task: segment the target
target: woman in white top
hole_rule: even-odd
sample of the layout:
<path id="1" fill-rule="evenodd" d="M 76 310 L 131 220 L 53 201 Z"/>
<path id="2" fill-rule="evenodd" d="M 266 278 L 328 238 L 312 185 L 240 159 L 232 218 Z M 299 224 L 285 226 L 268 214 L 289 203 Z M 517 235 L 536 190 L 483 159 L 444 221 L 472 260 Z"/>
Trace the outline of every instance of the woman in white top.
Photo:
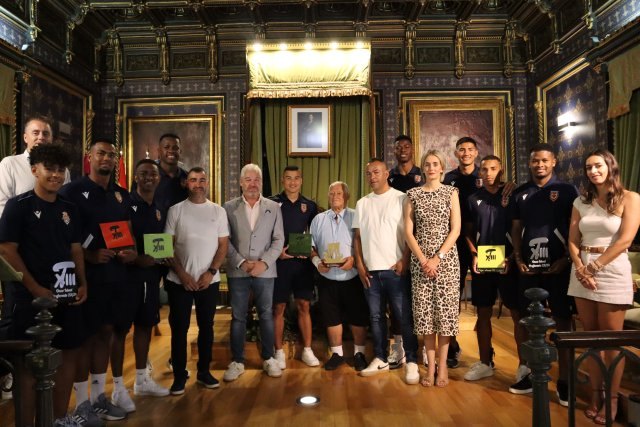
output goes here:
<path id="1" fill-rule="evenodd" d="M 583 167 L 588 181 L 584 195 L 575 200 L 571 218 L 569 238 L 569 251 L 573 263 L 569 294 L 575 297 L 577 309 L 585 331 L 622 330 L 625 312 L 633 300 L 633 287 L 630 264 L 626 251 L 631 244 L 640 224 L 640 196 L 634 192 L 625 190 L 620 181 L 618 164 L 614 156 L 606 150 L 595 150 L 587 156 Z M 603 403 L 603 380 L 601 370 L 592 359 L 587 366 L 592 390 L 591 402 L 584 414 L 598 424 L 605 424 L 605 411 Z M 611 381 L 611 404 L 613 420 L 617 411 L 617 396 L 624 365 L 621 361 Z M 618 353 L 618 351 L 604 351 L 604 362 L 608 367 Z"/>

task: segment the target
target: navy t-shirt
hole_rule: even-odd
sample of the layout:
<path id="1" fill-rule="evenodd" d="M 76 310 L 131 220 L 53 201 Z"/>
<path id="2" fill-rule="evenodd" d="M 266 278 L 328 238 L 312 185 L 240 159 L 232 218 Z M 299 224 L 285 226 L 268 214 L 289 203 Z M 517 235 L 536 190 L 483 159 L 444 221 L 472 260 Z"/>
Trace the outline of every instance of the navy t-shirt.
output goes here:
<path id="1" fill-rule="evenodd" d="M 282 212 L 284 233 L 285 233 L 285 247 L 288 243 L 289 233 L 303 233 L 308 232 L 311 222 L 318 212 L 317 204 L 313 201 L 301 195 L 298 198 L 293 204 L 288 198 L 284 192 L 280 193 L 269 198 L 279 204 Z"/>
<path id="2" fill-rule="evenodd" d="M 8 200 L 0 221 L 0 242 L 12 242 L 18 244 L 18 252 L 24 262 L 27 269 L 40 286 L 53 290 L 54 285 L 60 280 L 66 281 L 75 274 L 75 268 L 69 264 L 72 260 L 71 253 L 71 243 L 81 243 L 81 226 L 77 206 L 59 196 L 54 202 L 49 202 L 40 198 L 31 190 Z M 20 297 L 31 298 L 31 295 L 24 286 L 20 286 L 15 288 Z"/>
<path id="3" fill-rule="evenodd" d="M 505 198 L 503 196 L 504 189 L 500 188 L 497 193 L 493 194 L 484 188 L 482 188 L 470 196 L 468 200 L 469 222 L 473 223 L 474 235 L 474 240 L 476 247 L 480 245 L 505 245 L 505 254 L 508 258 L 512 251 L 512 245 L 510 233 L 515 206 L 513 197 Z"/>
<path id="4" fill-rule="evenodd" d="M 155 199 L 150 206 L 137 192 L 131 192 L 131 222 L 137 249 L 140 254 L 144 253 L 144 235 L 164 233 L 164 229 L 166 220 L 166 212 L 163 212 L 157 207 Z M 132 280 L 139 282 L 150 282 L 159 281 L 163 272 L 163 267 L 158 264 L 145 268 L 131 265 L 129 271 Z"/>
<path id="5" fill-rule="evenodd" d="M 462 221 L 468 221 L 469 212 L 467 208 L 468 204 L 467 202 L 468 198 L 482 187 L 482 184 L 479 178 L 479 168 L 475 166 L 471 174 L 466 175 L 461 172 L 459 168 L 456 168 L 446 173 L 443 180 L 443 184 L 451 185 L 459 189 L 458 193 L 460 204 Z"/>
<path id="6" fill-rule="evenodd" d="M 559 181 L 554 174 L 547 184 L 541 188 L 532 182 L 525 183 L 514 191 L 515 203 L 514 219 L 521 220 L 523 229 L 521 253 L 524 262 L 532 269 L 547 269 L 557 260 L 566 256 L 570 221 L 573 203 L 578 196 L 578 191 L 573 185 Z"/>
<path id="7" fill-rule="evenodd" d="M 87 175 L 62 187 L 59 193 L 78 207 L 81 221 L 81 242 L 86 249 L 93 250 L 107 248 L 99 224 L 117 221 L 130 221 L 131 199 L 128 191 L 111 182 L 106 190 L 91 180 Z M 115 256 L 108 263 L 99 264 L 85 263 L 88 283 L 100 283 L 126 281 L 126 267 Z"/>
<path id="8" fill-rule="evenodd" d="M 421 169 L 414 165 L 410 171 L 405 175 L 401 174 L 400 170 L 398 166 L 395 167 L 390 170 L 389 175 L 388 182 L 391 187 L 397 190 L 401 191 L 405 193 L 409 190 L 413 188 L 417 187 L 423 184 Z"/>

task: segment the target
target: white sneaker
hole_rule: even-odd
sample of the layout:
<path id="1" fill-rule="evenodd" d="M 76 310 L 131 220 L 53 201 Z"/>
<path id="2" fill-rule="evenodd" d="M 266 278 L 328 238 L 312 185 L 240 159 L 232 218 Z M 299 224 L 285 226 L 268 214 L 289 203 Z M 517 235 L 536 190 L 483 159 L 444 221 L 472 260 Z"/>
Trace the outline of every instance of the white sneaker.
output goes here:
<path id="1" fill-rule="evenodd" d="M 359 375 L 367 377 L 368 376 L 372 376 L 384 371 L 389 371 L 389 363 L 385 362 L 378 358 L 374 358 L 367 368 L 366 368 L 359 373 Z"/>
<path id="2" fill-rule="evenodd" d="M 127 389 L 125 388 L 119 388 L 115 387 L 111 398 L 112 404 L 122 409 L 128 413 L 135 412 L 136 408 L 135 404 L 131 398 Z"/>
<path id="3" fill-rule="evenodd" d="M 9 400 L 13 398 L 12 392 L 13 380 L 13 375 L 10 373 L 0 378 L 1 399 L 5 400 Z"/>
<path id="4" fill-rule="evenodd" d="M 263 370 L 266 372 L 269 377 L 277 378 L 282 376 L 282 370 L 279 365 L 278 361 L 274 358 L 273 357 L 269 359 L 264 361 L 263 366 Z"/>
<path id="5" fill-rule="evenodd" d="M 301 360 L 308 366 L 312 367 L 316 367 L 320 365 L 320 363 L 316 356 L 314 354 L 312 349 L 303 349 L 302 355 L 301 356 Z"/>
<path id="6" fill-rule="evenodd" d="M 227 369 L 224 373 L 223 380 L 229 382 L 234 381 L 245 372 L 244 364 L 233 361 L 229 364 Z"/>
<path id="7" fill-rule="evenodd" d="M 464 379 L 468 381 L 475 381 L 484 378 L 489 377 L 494 375 L 493 369 L 489 366 L 479 361 L 472 365 L 468 371 L 464 374 Z"/>
<path id="8" fill-rule="evenodd" d="M 418 365 L 414 362 L 410 362 L 405 365 L 405 382 L 410 385 L 417 384 L 420 378 Z"/>
<path id="9" fill-rule="evenodd" d="M 161 397 L 168 396 L 170 393 L 169 389 L 163 387 L 158 384 L 149 376 L 145 376 L 143 382 L 140 384 L 134 383 L 134 394 L 138 396 L 148 396 Z"/>
<path id="10" fill-rule="evenodd" d="M 516 383 L 520 382 L 524 377 L 528 375 L 531 371 L 526 365 L 519 365 L 517 369 L 515 379 L 516 377 Z"/>
<path id="11" fill-rule="evenodd" d="M 404 364 L 405 360 L 405 353 L 403 347 L 402 342 L 398 343 L 391 344 L 391 351 L 388 360 L 391 369 L 395 369 L 399 368 Z"/>
<path id="12" fill-rule="evenodd" d="M 278 365 L 281 370 L 285 370 L 286 368 L 286 357 L 283 349 L 280 349 L 275 351 L 275 360 L 277 361 Z"/>

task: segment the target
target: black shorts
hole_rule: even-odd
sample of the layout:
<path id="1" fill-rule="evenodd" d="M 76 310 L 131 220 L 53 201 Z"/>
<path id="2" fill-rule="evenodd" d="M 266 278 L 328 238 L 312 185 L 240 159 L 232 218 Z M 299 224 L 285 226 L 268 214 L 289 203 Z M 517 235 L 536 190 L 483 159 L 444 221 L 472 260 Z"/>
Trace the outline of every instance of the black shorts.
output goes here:
<path id="1" fill-rule="evenodd" d="M 55 335 L 52 342 L 52 346 L 57 349 L 66 350 L 78 348 L 85 342 L 89 335 L 84 316 L 83 305 L 75 306 L 64 304 L 60 304 L 51 311 L 53 318 L 50 323 L 59 326 L 63 329 Z M 34 339 L 25 332 L 28 328 L 37 324 L 35 317 L 39 312 L 31 303 L 31 298 L 26 298 L 18 297 L 12 298 L 11 307 L 7 306 L 4 314 L 4 318 L 10 319 L 9 334 L 10 339 L 23 340 L 30 340 Z M 9 286 L 23 286 L 20 284 L 9 284 Z"/>
<path id="2" fill-rule="evenodd" d="M 495 303 L 499 291 L 503 304 L 510 309 L 518 309 L 518 288 L 517 273 L 514 266 L 507 274 L 494 273 L 472 274 L 472 304 L 477 307 L 492 307 Z"/>
<path id="3" fill-rule="evenodd" d="M 133 283 L 121 284 L 116 285 L 117 290 L 115 298 L 118 310 L 113 313 L 113 318 L 114 330 L 121 332 L 128 332 L 132 324 L 141 326 L 152 327 L 159 323 L 159 281 L 154 280 L 141 282 L 139 281 Z"/>
<path id="4" fill-rule="evenodd" d="M 532 274 L 519 274 L 518 279 L 518 293 L 520 312 L 523 317 L 529 316 L 529 312 L 527 308 L 530 302 L 524 294 L 525 290 L 532 288 L 541 288 L 546 290 L 549 294 L 547 302 L 553 316 L 562 319 L 570 319 L 576 311 L 573 298 L 567 295 L 570 277 L 570 267 L 558 274 L 544 274 L 540 273 Z"/>
<path id="5" fill-rule="evenodd" d="M 277 268 L 277 277 L 274 282 L 273 304 L 287 303 L 292 292 L 295 299 L 300 299 L 308 301 L 312 300 L 314 296 L 313 265 L 308 259 L 289 259 L 287 260 L 277 260 L 276 264 Z"/>
<path id="6" fill-rule="evenodd" d="M 346 281 L 336 281 L 328 279 L 319 274 L 318 290 L 319 294 L 319 303 L 324 323 L 326 327 L 330 327 L 340 325 L 344 322 L 351 325 L 366 327 L 369 323 L 369 311 L 367 302 L 364 293 L 363 285 L 358 276 Z"/>
<path id="7" fill-rule="evenodd" d="M 113 282 L 98 282 L 94 281 L 88 283 L 88 295 L 87 300 L 83 306 L 88 328 L 91 334 L 98 332 L 103 325 L 113 325 L 115 314 L 120 310 L 116 296 L 118 284 Z"/>

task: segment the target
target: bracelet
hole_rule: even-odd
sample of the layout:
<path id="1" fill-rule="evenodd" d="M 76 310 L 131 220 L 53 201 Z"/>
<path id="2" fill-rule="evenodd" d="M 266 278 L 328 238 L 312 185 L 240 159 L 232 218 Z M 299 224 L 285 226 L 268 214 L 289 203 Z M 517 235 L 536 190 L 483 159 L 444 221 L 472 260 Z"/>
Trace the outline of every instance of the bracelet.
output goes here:
<path id="1" fill-rule="evenodd" d="M 604 267 L 604 265 L 597 259 L 596 259 L 592 261 L 598 268 L 598 271 L 602 270 Z"/>
<path id="2" fill-rule="evenodd" d="M 311 261 L 312 261 L 313 264 L 317 269 L 318 267 L 322 261 L 321 260 L 319 257 L 320 256 L 314 256 Z"/>
<path id="3" fill-rule="evenodd" d="M 591 261 L 586 267 L 586 269 L 591 275 L 595 275 L 598 272 L 603 268 L 602 264 L 598 263 L 600 266 L 597 265 L 595 261 Z"/>

